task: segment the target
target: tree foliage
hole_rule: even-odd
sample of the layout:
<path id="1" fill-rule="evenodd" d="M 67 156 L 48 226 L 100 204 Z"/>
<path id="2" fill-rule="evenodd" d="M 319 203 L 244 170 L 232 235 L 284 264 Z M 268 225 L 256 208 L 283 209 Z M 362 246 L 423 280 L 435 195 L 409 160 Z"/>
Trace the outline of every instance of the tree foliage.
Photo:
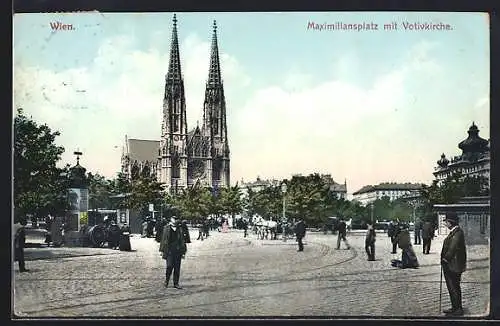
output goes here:
<path id="1" fill-rule="evenodd" d="M 435 179 L 430 186 L 424 185 L 421 193 L 425 203 L 425 210 L 427 213 L 431 212 L 434 204 L 450 204 L 457 203 L 462 197 L 485 196 L 489 196 L 489 187 L 487 178 L 479 176 L 464 176 L 459 171 L 449 176 L 440 184 Z"/>
<path id="2" fill-rule="evenodd" d="M 89 192 L 89 210 L 101 208 L 112 208 L 113 206 L 110 196 L 114 193 L 114 182 L 97 173 L 94 174 L 90 172 L 87 173 L 87 178 L 89 186 L 88 190 Z"/>
<path id="3" fill-rule="evenodd" d="M 27 116 L 19 109 L 14 120 L 14 206 L 16 219 L 30 215 L 36 218 L 44 217 L 48 214 L 62 214 L 68 207 L 68 198 L 67 189 L 69 184 L 67 176 L 69 171 L 69 165 L 59 169 L 56 165 L 65 149 L 55 144 L 55 139 L 61 133 L 52 131 L 46 124 L 40 125 Z"/>
<path id="4" fill-rule="evenodd" d="M 201 186 L 198 184 L 196 184 L 191 187 L 184 189 L 177 195 L 173 197 L 173 203 L 175 207 L 179 210 L 181 214 L 181 218 L 189 220 L 197 220 L 202 218 L 206 218 L 212 211 L 214 206 L 211 193 L 209 189 Z"/>
<path id="5" fill-rule="evenodd" d="M 131 181 L 129 187 L 130 190 L 128 199 L 128 203 L 129 207 L 136 209 L 142 210 L 144 213 L 148 212 L 148 208 L 149 204 L 153 204 L 156 208 L 160 205 L 161 201 L 161 193 L 163 189 L 161 184 L 157 181 L 155 177 L 150 175 L 140 175 Z"/>

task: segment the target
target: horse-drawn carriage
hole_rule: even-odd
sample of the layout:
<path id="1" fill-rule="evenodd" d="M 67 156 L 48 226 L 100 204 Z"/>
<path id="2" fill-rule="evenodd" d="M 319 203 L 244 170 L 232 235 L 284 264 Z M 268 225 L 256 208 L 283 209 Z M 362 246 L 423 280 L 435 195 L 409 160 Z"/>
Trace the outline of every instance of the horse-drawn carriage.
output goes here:
<path id="1" fill-rule="evenodd" d="M 256 233 L 259 239 L 267 239 L 276 240 L 280 234 L 282 238 L 289 238 L 294 236 L 294 230 L 293 226 L 289 223 L 278 222 L 269 220 L 260 220 L 254 223 L 254 233 Z"/>
<path id="2" fill-rule="evenodd" d="M 123 251 L 131 251 L 130 240 L 130 228 L 125 225 L 121 227 L 117 224 L 113 222 L 109 222 L 105 221 L 105 223 L 99 224 L 92 226 L 84 226 L 80 231 L 82 234 L 83 246 L 102 247 L 107 243 L 107 244 L 110 249 L 119 249 Z"/>

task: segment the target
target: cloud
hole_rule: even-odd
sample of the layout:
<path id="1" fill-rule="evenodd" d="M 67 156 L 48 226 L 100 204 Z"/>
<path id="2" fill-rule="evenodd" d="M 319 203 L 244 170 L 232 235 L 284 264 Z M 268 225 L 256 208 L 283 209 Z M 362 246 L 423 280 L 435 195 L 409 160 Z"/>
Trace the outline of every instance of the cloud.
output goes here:
<path id="1" fill-rule="evenodd" d="M 47 123 L 52 129 L 61 131 L 61 135 L 56 141 L 67 149 L 62 162 L 75 161 L 71 153 L 78 147 L 83 151 L 82 164 L 93 170 L 112 177 L 119 169 L 120 151 L 126 134 L 129 138 L 160 139 L 164 84 L 164 77 L 168 69 L 169 53 L 161 53 L 152 48 L 147 51 L 139 51 L 134 48 L 134 39 L 129 36 L 117 36 L 102 41 L 91 66 L 57 72 L 42 68 L 17 64 L 14 68 L 14 107 L 24 107 L 25 112 L 41 123 Z M 208 76 L 210 41 L 201 41 L 197 35 L 190 35 L 181 44 L 181 62 L 184 74 L 187 103 L 188 124 L 193 128 L 197 120 L 201 120 L 205 81 Z M 234 87 L 243 87 L 251 83 L 237 59 L 221 51 L 221 62 L 224 81 Z M 232 95 L 230 89 L 226 96 Z"/>
<path id="2" fill-rule="evenodd" d="M 440 46 L 434 43 L 423 42 L 410 49 L 404 63 L 381 75 L 367 87 L 337 78 L 292 91 L 286 86 L 274 86 L 259 90 L 248 100 L 235 122 L 238 127 L 238 139 L 246 139 L 232 148 L 232 172 L 252 179 L 257 175 L 264 177 L 289 177 L 294 171 L 331 173 L 334 178 L 341 181 L 346 178 L 350 181 L 349 192 L 355 191 L 365 184 L 372 184 L 384 181 L 429 181 L 432 177 L 433 153 L 424 147 L 432 140 L 432 131 L 423 144 L 416 144 L 427 136 L 422 130 L 405 130 L 413 123 L 420 126 L 429 118 L 418 114 L 419 108 L 413 104 L 413 92 L 408 85 L 412 79 L 425 79 L 428 87 L 438 87 L 443 71 L 430 53 Z M 342 57 L 338 65 L 346 65 Z M 411 152 L 414 147 L 423 150 Z M 300 72 L 295 78 L 301 80 Z"/>
<path id="3" fill-rule="evenodd" d="M 475 113 L 450 119 L 450 107 L 442 110 L 426 106 L 446 81 L 446 70 L 433 58 L 433 52 L 439 50 L 440 44 L 423 41 L 409 49 L 404 61 L 378 76 L 369 84 L 359 84 L 355 79 L 336 74 L 329 80 L 318 82 L 307 72 L 294 67 L 284 74 L 281 85 L 272 85 L 251 91 L 252 79 L 250 74 L 240 62 L 219 44 L 228 110 L 228 120 L 232 181 L 255 179 L 258 174 L 262 178 L 286 178 L 295 173 L 329 172 L 337 182 L 342 182 L 346 177 L 350 193 L 367 184 L 374 184 L 385 181 L 400 181 L 429 182 L 432 178 L 432 168 L 440 153 L 453 150 L 466 132 L 469 116 L 484 117 L 485 110 L 489 104 L 488 97 L 477 98 Z M 138 51 L 130 35 L 106 39 L 101 45 L 91 66 L 56 73 L 40 67 L 14 66 L 14 102 L 37 120 L 50 125 L 53 129 L 63 131 L 58 140 L 67 150 L 63 157 L 64 162 L 74 162 L 72 151 L 78 147 L 83 151 L 82 164 L 90 169 L 111 177 L 118 171 L 122 144 L 126 133 L 130 138 L 159 139 L 164 82 L 169 60 L 169 53 L 156 50 Z M 180 55 L 185 82 L 188 123 L 191 129 L 202 117 L 202 108 L 206 79 L 208 75 L 210 40 L 202 39 L 197 34 L 190 34 L 181 41 Z M 358 66 L 358 61 L 347 62 L 341 57 L 336 67 Z M 447 120 L 446 135 L 441 126 Z M 489 125 L 489 121 L 480 121 L 482 125 Z M 164 37 L 160 33 L 152 37 Z"/>

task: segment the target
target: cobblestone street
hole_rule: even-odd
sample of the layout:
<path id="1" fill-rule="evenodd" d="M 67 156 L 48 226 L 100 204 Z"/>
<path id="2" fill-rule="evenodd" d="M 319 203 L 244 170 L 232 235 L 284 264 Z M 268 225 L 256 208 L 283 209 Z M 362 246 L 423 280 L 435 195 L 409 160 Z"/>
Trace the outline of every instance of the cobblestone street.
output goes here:
<path id="1" fill-rule="evenodd" d="M 123 252 L 100 248 L 27 248 L 26 252 L 28 273 L 19 273 L 17 263 L 13 271 L 14 289 L 14 311 L 18 317 L 55 317 L 194 316 L 342 316 L 439 316 L 439 284 L 440 276 L 439 253 L 441 249 L 442 236 L 433 241 L 430 255 L 423 255 L 421 246 L 414 246 L 420 263 L 420 269 L 397 269 L 390 266 L 390 259 L 400 259 L 401 254 L 392 255 L 390 241 L 385 233 L 378 233 L 376 248 L 376 261 L 367 261 L 364 249 L 364 233 L 351 233 L 348 239 L 353 248 L 335 250 L 336 236 L 310 232 L 306 235 L 304 252 L 298 252 L 294 239 L 284 242 L 280 240 L 259 240 L 253 233 L 244 239 L 242 231 L 234 230 L 227 233 L 211 232 L 209 238 L 204 241 L 193 240 L 188 246 L 188 253 L 182 262 L 180 283 L 185 289 L 163 288 L 165 262 L 158 251 L 158 244 L 151 238 L 132 237 L 132 252 Z M 484 246 L 468 246 L 468 268 L 462 279 L 463 300 L 466 316 L 480 316 L 488 314 L 489 296 L 489 248 Z M 442 309 L 450 307 L 448 294 L 443 280 Z M 197 231 L 191 230 L 191 238 L 196 239 Z"/>

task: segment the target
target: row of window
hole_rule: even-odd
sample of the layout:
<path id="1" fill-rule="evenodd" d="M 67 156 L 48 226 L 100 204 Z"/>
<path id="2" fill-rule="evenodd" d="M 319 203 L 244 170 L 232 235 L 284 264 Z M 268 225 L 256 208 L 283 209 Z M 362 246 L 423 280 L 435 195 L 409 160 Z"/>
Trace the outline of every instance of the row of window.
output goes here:
<path id="1" fill-rule="evenodd" d="M 484 164 L 480 165 L 477 165 L 460 169 L 459 171 L 463 173 L 464 174 L 469 174 L 476 173 L 487 172 L 487 170 L 485 170 L 486 165 Z M 449 171 L 445 173 L 439 174 L 438 177 L 440 179 L 445 179 L 453 174 L 457 170 L 452 170 L 454 171 Z"/>

